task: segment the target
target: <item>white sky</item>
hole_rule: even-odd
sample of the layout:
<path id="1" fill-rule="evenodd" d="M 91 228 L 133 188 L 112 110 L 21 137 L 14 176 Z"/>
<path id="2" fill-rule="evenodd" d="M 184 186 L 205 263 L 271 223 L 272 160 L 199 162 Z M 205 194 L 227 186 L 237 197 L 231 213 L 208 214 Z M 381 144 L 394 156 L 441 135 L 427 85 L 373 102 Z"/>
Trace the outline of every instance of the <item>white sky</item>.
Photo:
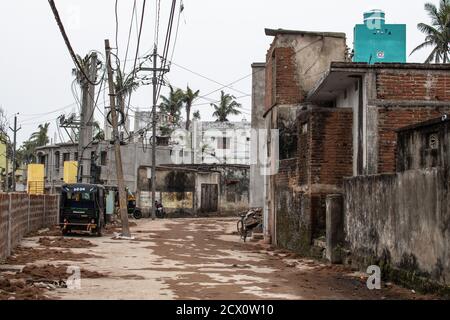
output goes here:
<path id="1" fill-rule="evenodd" d="M 416 28 L 418 22 L 430 22 L 423 8 L 425 0 L 325 0 L 317 1 L 283 0 L 184 0 L 185 10 L 181 17 L 177 44 L 173 61 L 178 64 L 223 84 L 229 84 L 251 73 L 251 62 L 264 62 L 266 52 L 272 39 L 264 35 L 264 27 L 304 30 L 346 32 L 348 45 L 352 47 L 354 24 L 362 23 L 364 11 L 376 8 L 386 11 L 386 23 L 407 23 L 408 54 L 416 45 L 422 42 L 424 37 Z M 71 89 L 73 63 L 63 41 L 47 1 L 43 0 L 23 0 L 7 1 L 0 1 L 0 37 L 1 41 L 0 60 L 1 79 L 0 92 L 0 104 L 11 116 L 18 111 L 22 129 L 19 133 L 19 141 L 27 139 L 40 123 L 51 122 L 51 139 L 55 136 L 56 116 L 76 110 L 74 105 L 52 113 L 55 109 L 61 109 L 75 102 Z M 83 56 L 92 49 L 104 52 L 104 39 L 109 38 L 113 47 L 115 43 L 115 31 L 114 0 L 55 0 L 75 52 Z M 188 83 L 192 89 L 199 89 L 204 94 L 219 89 L 219 85 L 174 66 L 167 77 L 174 86 L 184 88 Z M 119 57 L 124 60 L 133 0 L 119 0 Z M 155 12 L 156 0 L 147 0 L 147 5 L 140 51 L 141 55 L 151 49 L 154 40 Z M 142 108 L 150 108 L 152 95 L 150 86 L 143 86 L 133 95 L 131 106 Z M 251 92 L 251 76 L 233 85 L 239 92 L 228 89 L 224 90 L 238 97 Z M 164 39 L 168 13 L 171 1 L 161 0 L 161 21 L 160 40 Z M 210 120 L 212 112 L 207 100 L 198 100 L 194 110 L 200 109 L 204 120 Z M 410 62 L 422 62 L 428 54 L 426 50 L 408 58 Z M 137 34 L 133 29 L 129 58 L 134 58 Z M 249 113 L 251 100 L 250 96 L 238 100 Z M 207 97 L 215 100 L 219 99 L 220 91 Z M 232 119 L 239 120 L 244 116 L 249 120 L 250 114 L 243 114 Z M 103 109 L 103 94 L 99 100 L 99 106 Z M 138 0 L 138 13 L 142 7 L 142 0 Z M 101 121 L 101 115 L 97 112 L 96 117 Z M 439 0 L 430 0 L 437 4 Z M 133 62 L 128 61 L 130 68 Z"/>

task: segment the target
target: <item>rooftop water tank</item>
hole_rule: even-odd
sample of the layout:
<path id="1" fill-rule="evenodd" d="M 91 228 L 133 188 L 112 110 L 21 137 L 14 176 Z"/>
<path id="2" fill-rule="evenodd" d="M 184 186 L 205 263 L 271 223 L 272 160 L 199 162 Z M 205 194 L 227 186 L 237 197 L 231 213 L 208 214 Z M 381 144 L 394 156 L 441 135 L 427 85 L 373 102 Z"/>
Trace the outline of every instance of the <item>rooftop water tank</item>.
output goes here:
<path id="1" fill-rule="evenodd" d="M 385 23 L 385 12 L 381 10 L 377 9 L 375 9 L 364 13 L 364 24 L 370 29 L 380 29 L 384 27 Z"/>

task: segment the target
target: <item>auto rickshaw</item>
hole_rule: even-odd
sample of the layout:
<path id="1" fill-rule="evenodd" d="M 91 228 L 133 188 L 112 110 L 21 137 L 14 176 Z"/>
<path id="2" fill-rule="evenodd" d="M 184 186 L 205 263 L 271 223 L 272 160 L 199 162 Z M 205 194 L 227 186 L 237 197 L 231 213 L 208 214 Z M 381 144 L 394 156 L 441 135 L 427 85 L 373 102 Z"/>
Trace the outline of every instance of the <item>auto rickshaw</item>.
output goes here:
<path id="1" fill-rule="evenodd" d="M 61 187 L 60 208 L 60 223 L 63 235 L 66 235 L 74 231 L 82 231 L 101 236 L 106 222 L 105 207 L 106 207 L 105 190 L 103 186 L 90 184 L 66 184 Z"/>

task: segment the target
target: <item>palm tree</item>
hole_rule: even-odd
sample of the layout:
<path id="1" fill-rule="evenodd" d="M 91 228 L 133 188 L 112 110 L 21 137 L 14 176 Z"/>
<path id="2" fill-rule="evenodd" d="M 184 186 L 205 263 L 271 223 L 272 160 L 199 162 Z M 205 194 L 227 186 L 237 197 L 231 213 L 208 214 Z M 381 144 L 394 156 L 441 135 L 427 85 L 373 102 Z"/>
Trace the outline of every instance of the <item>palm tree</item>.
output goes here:
<path id="1" fill-rule="evenodd" d="M 134 76 L 131 74 L 126 77 L 125 76 L 120 69 L 117 72 L 115 83 L 115 91 L 117 94 L 117 103 L 121 111 L 125 113 L 125 101 L 128 96 L 139 87 L 139 82 L 136 81 Z"/>
<path id="2" fill-rule="evenodd" d="M 45 123 L 44 125 L 40 124 L 38 127 L 38 131 L 35 132 L 31 135 L 30 140 L 36 147 L 45 146 L 48 142 L 49 144 L 48 132 L 48 128 L 49 130 L 50 123 Z"/>
<path id="3" fill-rule="evenodd" d="M 28 140 L 23 142 L 22 146 L 19 148 L 17 156 L 18 162 L 19 164 L 22 163 L 27 165 L 34 162 L 35 158 L 35 149 L 36 147 L 31 140 Z"/>
<path id="4" fill-rule="evenodd" d="M 440 0 L 439 10 L 433 3 L 425 3 L 425 9 L 428 13 L 431 19 L 431 25 L 423 23 L 418 23 L 418 29 L 425 34 L 426 34 L 425 41 L 414 49 L 411 53 L 412 54 L 417 51 L 426 47 L 433 47 L 432 51 L 424 63 L 430 63 L 434 61 L 436 63 L 450 63 L 450 48 L 449 44 L 450 40 L 450 0 Z"/>
<path id="5" fill-rule="evenodd" d="M 210 105 L 214 107 L 215 111 L 212 116 L 217 118 L 216 122 L 228 122 L 228 116 L 231 115 L 238 115 L 242 113 L 237 109 L 242 106 L 237 101 L 236 103 L 235 97 L 229 94 L 225 94 L 224 91 L 221 91 L 221 97 L 219 103 L 219 105 L 215 104 Z"/>
<path id="6" fill-rule="evenodd" d="M 191 121 L 190 120 L 190 115 L 193 102 L 198 98 L 200 91 L 198 90 L 194 92 L 193 92 L 189 86 L 188 85 L 186 90 L 183 94 L 183 103 L 185 104 L 186 114 L 186 130 L 189 130 L 190 125 Z"/>
<path id="7" fill-rule="evenodd" d="M 184 97 L 182 89 L 175 89 L 171 86 L 169 86 L 170 90 L 168 97 L 164 96 L 160 96 L 162 101 L 159 107 L 161 112 L 166 114 L 169 118 L 169 124 L 173 127 L 179 126 L 179 124 L 181 117 L 181 110 L 183 106 L 183 99 Z"/>

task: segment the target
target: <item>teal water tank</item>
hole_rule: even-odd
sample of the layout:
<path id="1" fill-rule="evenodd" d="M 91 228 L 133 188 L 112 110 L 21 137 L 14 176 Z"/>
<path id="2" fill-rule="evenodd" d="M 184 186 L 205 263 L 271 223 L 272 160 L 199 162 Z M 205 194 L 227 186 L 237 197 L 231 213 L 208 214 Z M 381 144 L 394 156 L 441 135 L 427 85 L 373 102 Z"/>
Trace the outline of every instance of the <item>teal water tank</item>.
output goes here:
<path id="1" fill-rule="evenodd" d="M 364 13 L 364 24 L 359 24 L 354 27 L 354 53 L 353 62 L 364 62 L 372 64 L 381 62 L 390 63 L 406 63 L 406 24 L 386 24 L 385 14 L 382 10 L 376 9 Z"/>

